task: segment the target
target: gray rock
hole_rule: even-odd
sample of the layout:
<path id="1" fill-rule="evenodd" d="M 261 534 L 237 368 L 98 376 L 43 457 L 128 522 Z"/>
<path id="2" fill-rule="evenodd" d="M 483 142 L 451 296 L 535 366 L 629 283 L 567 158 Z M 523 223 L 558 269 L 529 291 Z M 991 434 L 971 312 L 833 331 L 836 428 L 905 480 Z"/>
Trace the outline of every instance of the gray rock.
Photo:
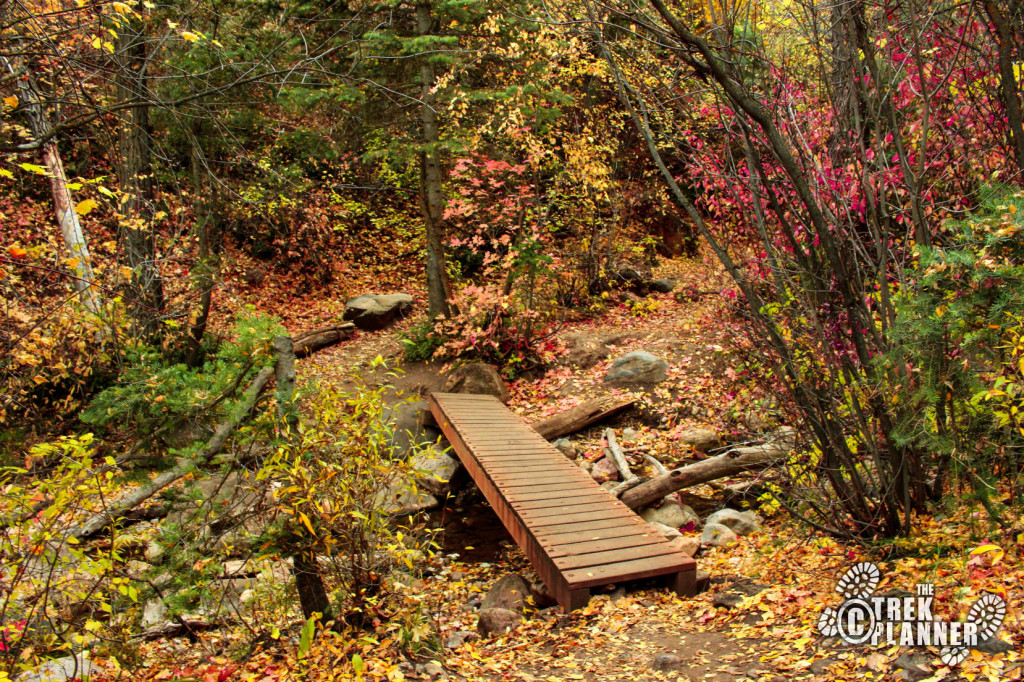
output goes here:
<path id="1" fill-rule="evenodd" d="M 479 638 L 479 634 L 475 632 L 462 630 L 454 632 L 445 640 L 445 648 L 450 649 L 456 649 L 463 645 L 466 642 L 473 641 Z"/>
<path id="2" fill-rule="evenodd" d="M 706 452 L 722 446 L 722 444 L 717 433 L 709 429 L 694 428 L 696 429 L 690 429 L 680 434 L 679 440 L 684 443 L 690 445 L 695 449 L 701 452 Z"/>
<path id="3" fill-rule="evenodd" d="M 695 528 L 700 522 L 699 517 L 689 506 L 681 505 L 677 500 L 666 500 L 658 507 L 653 506 L 643 509 L 640 514 L 641 518 L 650 523 L 659 523 L 674 528 L 682 528 L 692 523 Z"/>
<path id="4" fill-rule="evenodd" d="M 458 460 L 447 453 L 440 445 L 419 451 L 410 461 L 411 467 L 417 471 L 416 485 L 434 496 L 443 497 L 449 492 L 449 484 L 456 472 L 462 465 Z"/>
<path id="5" fill-rule="evenodd" d="M 904 680 L 912 681 L 921 680 L 931 676 L 933 671 L 929 664 L 931 659 L 923 654 L 918 653 L 916 654 L 904 653 L 893 662 L 892 667 L 901 671 L 900 677 Z"/>
<path id="6" fill-rule="evenodd" d="M 676 285 L 675 280 L 664 278 L 666 279 L 659 279 L 653 280 L 650 284 L 651 290 L 660 293 L 669 293 L 673 291 Z"/>
<path id="7" fill-rule="evenodd" d="M 16 678 L 17 682 L 65 682 L 79 677 L 84 680 L 92 675 L 96 668 L 84 655 L 74 655 L 50 660 L 21 674 Z"/>
<path id="8" fill-rule="evenodd" d="M 490 588 L 481 605 L 481 610 L 502 609 L 519 612 L 524 612 L 527 598 L 531 595 L 531 587 L 529 582 L 519 574 L 505 574 Z"/>
<path id="9" fill-rule="evenodd" d="M 166 548 L 155 540 L 149 540 L 146 547 L 144 555 L 147 562 L 154 565 L 161 563 L 166 553 Z"/>
<path id="10" fill-rule="evenodd" d="M 149 629 L 166 622 L 169 616 L 168 610 L 164 603 L 158 599 L 146 601 L 141 618 L 141 625 L 143 629 Z"/>
<path id="11" fill-rule="evenodd" d="M 811 672 L 817 675 L 824 674 L 827 670 L 835 661 L 829 658 L 821 658 L 823 659 L 818 659 L 813 662 L 810 667 Z"/>
<path id="12" fill-rule="evenodd" d="M 371 331 L 382 329 L 410 312 L 413 306 L 413 297 L 407 294 L 400 293 L 387 295 L 360 295 L 348 300 L 343 314 L 343 320 L 353 322 L 360 330 Z"/>
<path id="13" fill-rule="evenodd" d="M 557 604 L 557 601 L 552 593 L 545 583 L 541 582 L 531 584 L 530 591 L 535 606 L 540 609 L 548 608 Z"/>
<path id="14" fill-rule="evenodd" d="M 712 599 L 712 604 L 717 607 L 732 609 L 741 603 L 745 597 L 744 595 L 732 591 L 728 592 L 720 592 L 715 594 Z"/>
<path id="15" fill-rule="evenodd" d="M 518 613 L 507 609 L 499 608 L 493 608 L 489 609 L 483 609 L 479 612 L 477 629 L 481 635 L 486 636 L 493 634 L 503 634 L 515 629 L 522 620 L 522 616 Z"/>
<path id="16" fill-rule="evenodd" d="M 639 433 L 635 429 L 631 428 L 625 428 L 622 433 L 619 439 L 620 443 L 624 444 L 631 443 L 639 439 Z"/>
<path id="17" fill-rule="evenodd" d="M 592 478 L 599 483 L 604 483 L 618 480 L 619 476 L 618 470 L 614 462 L 608 456 L 596 461 L 590 471 Z"/>
<path id="18" fill-rule="evenodd" d="M 750 511 L 744 512 L 726 508 L 715 512 L 708 517 L 707 524 L 718 524 L 729 527 L 736 535 L 741 536 L 757 532 L 760 530 L 760 520 L 756 514 Z"/>
<path id="19" fill-rule="evenodd" d="M 723 547 L 738 543 L 738 538 L 734 532 L 729 528 L 719 524 L 709 523 L 705 525 L 701 538 L 701 544 L 706 546 L 719 547 Z"/>
<path id="20" fill-rule="evenodd" d="M 456 393 L 492 395 L 498 398 L 502 403 L 507 404 L 510 398 L 509 392 L 504 382 L 495 368 L 484 363 L 475 362 L 462 365 L 450 373 L 446 379 L 443 392 Z"/>
<path id="21" fill-rule="evenodd" d="M 973 648 L 981 652 L 995 655 L 1013 650 L 1014 646 L 998 638 L 990 638 L 990 639 L 978 642 L 976 646 Z"/>
<path id="22" fill-rule="evenodd" d="M 437 497 L 423 490 L 412 491 L 409 485 L 397 481 L 385 490 L 380 490 L 374 502 L 376 507 L 384 509 L 390 514 L 414 514 L 429 510 L 440 506 L 440 502 Z"/>
<path id="23" fill-rule="evenodd" d="M 551 444 L 565 456 L 570 459 L 574 459 L 576 456 L 576 448 L 573 442 L 566 438 L 559 438 Z"/>
<path id="24" fill-rule="evenodd" d="M 698 538 L 689 536 L 681 536 L 670 541 L 669 544 L 674 550 L 692 558 L 696 555 L 700 548 L 700 541 Z"/>
<path id="25" fill-rule="evenodd" d="M 683 537 L 679 530 L 661 523 L 653 522 L 655 523 L 649 523 L 653 530 L 659 534 L 667 540 L 671 541 Z"/>
<path id="26" fill-rule="evenodd" d="M 434 679 L 446 677 L 444 669 L 438 661 L 430 661 L 424 665 L 423 670 L 424 673 Z"/>
<path id="27" fill-rule="evenodd" d="M 568 350 L 556 361 L 558 365 L 570 367 L 574 366 L 583 369 L 588 369 L 608 358 L 611 354 L 611 349 L 599 341 L 589 340 L 578 338 L 569 338 L 570 344 Z"/>
<path id="28" fill-rule="evenodd" d="M 656 670 L 663 671 L 669 671 L 681 669 L 683 665 L 683 660 L 680 656 L 673 654 L 661 654 L 656 656 L 651 666 Z"/>
<path id="29" fill-rule="evenodd" d="M 616 384 L 659 383 L 667 380 L 669 365 L 665 360 L 645 351 L 635 351 L 619 357 L 614 360 L 611 367 L 603 378 L 606 383 Z"/>
<path id="30" fill-rule="evenodd" d="M 385 409 L 383 417 L 389 428 L 388 439 L 396 458 L 403 458 L 414 445 L 436 443 L 440 435 L 440 431 L 435 428 L 425 426 L 425 414 L 430 414 L 427 400 L 401 403 L 393 407 Z"/>

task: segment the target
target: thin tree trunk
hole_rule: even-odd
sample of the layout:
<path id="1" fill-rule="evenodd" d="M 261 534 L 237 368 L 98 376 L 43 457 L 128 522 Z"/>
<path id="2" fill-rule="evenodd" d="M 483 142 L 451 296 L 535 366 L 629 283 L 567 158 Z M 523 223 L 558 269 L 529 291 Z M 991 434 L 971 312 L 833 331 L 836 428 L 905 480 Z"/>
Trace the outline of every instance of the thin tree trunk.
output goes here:
<path id="1" fill-rule="evenodd" d="M 150 147 L 151 136 L 146 77 L 148 58 L 144 38 L 139 27 L 131 24 L 121 28 L 120 45 L 121 62 L 115 79 L 118 102 L 133 104 L 120 121 L 118 171 L 121 189 L 119 230 L 126 263 L 132 271 L 128 297 L 139 334 L 145 337 L 153 336 L 161 330 L 159 320 L 164 301 L 162 282 L 156 264 L 154 237 L 152 169 Z"/>
<path id="2" fill-rule="evenodd" d="M 1023 19 L 1020 2 L 1009 3 L 1009 17 L 1000 7 L 1001 3 L 990 0 L 984 0 L 983 5 L 994 29 L 997 46 L 1001 94 L 1006 111 L 1010 136 L 1017 165 L 1020 172 L 1024 172 L 1024 114 L 1021 99 L 1021 89 L 1017 78 L 1015 78 L 1013 56 L 1016 27 L 1019 32 Z M 1019 59 L 1024 62 L 1024 45 L 1018 45 Z"/>
<path id="3" fill-rule="evenodd" d="M 421 117 L 424 149 L 421 153 L 421 199 L 426 231 L 426 250 L 427 254 L 426 271 L 428 294 L 428 313 L 430 318 L 449 314 L 448 296 L 449 290 L 445 268 L 443 217 L 445 202 L 443 191 L 443 179 L 438 147 L 440 140 L 438 116 L 435 107 L 436 97 L 434 91 L 436 83 L 436 74 L 430 55 L 424 55 L 420 66 L 421 96 Z M 416 7 L 417 34 L 421 36 L 430 35 L 434 23 L 430 3 L 423 3 Z"/>
<path id="4" fill-rule="evenodd" d="M 198 145 L 199 130 L 195 129 L 192 134 L 194 138 L 190 154 L 192 177 L 192 187 L 196 200 L 195 208 L 197 216 L 195 231 L 199 248 L 199 261 L 194 271 L 196 275 L 196 285 L 199 290 L 199 309 L 195 315 L 193 324 L 190 330 L 190 348 L 186 363 L 191 367 L 197 367 L 203 362 L 204 354 L 202 344 L 213 302 L 212 295 L 220 265 L 220 220 L 215 214 L 217 191 L 215 182 L 211 181 L 207 190 L 203 190 L 202 175 L 206 166 L 201 156 L 202 152 Z"/>
<path id="5" fill-rule="evenodd" d="M 328 594 L 314 551 L 299 540 L 299 548 L 292 554 L 296 587 L 304 617 L 309 620 L 315 613 L 320 613 L 323 621 L 331 620 L 332 616 Z M 298 410 L 294 403 L 294 389 L 296 381 L 294 342 L 291 337 L 280 336 L 273 338 L 273 346 L 276 358 L 275 363 L 277 411 L 288 437 L 294 439 L 299 418 Z"/>
<path id="6" fill-rule="evenodd" d="M 57 221 L 72 264 L 71 269 L 74 279 L 74 285 L 85 308 L 92 313 L 98 315 L 100 311 L 100 302 L 95 285 L 95 280 L 86 238 L 83 231 L 68 184 L 60 153 L 55 139 L 50 139 L 41 148 L 42 162 L 48 173 Z M 4 66 L 17 80 L 18 92 L 33 136 L 39 139 L 45 138 L 51 128 L 35 84 L 25 68 L 17 66 L 5 57 L 0 56 Z"/>

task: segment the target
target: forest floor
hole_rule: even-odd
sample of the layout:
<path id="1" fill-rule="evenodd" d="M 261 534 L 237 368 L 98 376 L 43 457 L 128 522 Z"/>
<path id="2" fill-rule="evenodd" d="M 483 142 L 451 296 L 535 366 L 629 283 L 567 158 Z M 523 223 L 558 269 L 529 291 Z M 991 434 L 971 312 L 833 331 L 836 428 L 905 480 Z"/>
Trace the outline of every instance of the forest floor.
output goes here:
<path id="1" fill-rule="evenodd" d="M 1024 623 L 1020 610 L 1023 534 L 993 530 L 980 509 L 938 510 L 920 521 L 917 535 L 891 544 L 884 557 L 838 543 L 778 515 L 768 517 L 762 530 L 725 548 L 704 548 L 697 556 L 698 568 L 711 576 L 710 590 L 684 600 L 656 586 L 642 584 L 596 596 L 586 608 L 567 615 L 557 608 L 537 611 L 511 634 L 452 643 L 455 633 L 476 631 L 475 594 L 484 594 L 501 575 L 518 572 L 536 581 L 528 562 L 484 503 L 464 498 L 439 514 L 441 551 L 429 561 L 423 578 L 409 587 L 408 598 L 420 603 L 436 646 L 414 645 L 411 656 L 392 639 L 324 634 L 301 661 L 296 660 L 297 635 L 261 646 L 240 666 L 211 654 L 231 647 L 208 649 L 201 657 L 169 643 L 154 658 L 175 657 L 177 664 L 151 679 L 191 678 L 222 682 L 229 678 L 263 682 L 294 678 L 353 679 L 352 654 L 364 659 L 364 679 L 573 680 L 687 680 L 742 681 L 881 679 L 914 680 L 1020 680 Z M 641 348 L 666 358 L 672 366 L 668 380 L 652 391 L 637 393 L 641 407 L 613 425 L 637 429 L 639 441 L 669 467 L 701 457 L 675 437 L 692 426 L 714 428 L 728 443 L 750 439 L 750 415 L 772 421 L 772 400 L 749 382 L 742 349 L 730 328 L 728 283 L 707 261 L 667 261 L 656 273 L 713 293 L 679 303 L 670 295 L 654 294 L 640 316 L 625 302 L 597 318 L 566 323 L 553 335 L 552 358 L 581 343 L 604 343 L 615 356 Z M 942 665 L 937 649 L 855 646 L 818 635 L 816 627 L 823 609 L 840 605 L 835 583 L 850 566 L 863 559 L 878 563 L 882 576 L 878 590 L 914 590 L 917 583 L 935 583 L 935 617 L 959 619 L 984 590 L 1003 595 L 1010 606 L 1000 636 L 1013 650 L 997 654 L 974 652 L 957 668 Z M 345 386 L 379 355 L 404 371 L 393 383 L 412 394 L 440 387 L 444 366 L 402 363 L 401 334 L 419 319 L 411 318 L 384 332 L 364 333 L 298 363 L 300 382 L 310 389 L 318 382 Z M 584 369 L 563 364 L 511 383 L 511 408 L 530 421 L 561 411 L 587 398 L 612 392 L 601 381 L 611 359 Z M 345 299 L 321 296 L 314 301 L 300 298 L 276 309 L 293 333 L 339 318 Z M 720 491 L 706 484 L 687 491 L 687 499 L 701 514 L 721 507 Z M 584 452 L 601 447 L 598 428 L 571 437 Z M 250 304 L 268 300 L 266 292 L 242 287 L 231 294 Z"/>

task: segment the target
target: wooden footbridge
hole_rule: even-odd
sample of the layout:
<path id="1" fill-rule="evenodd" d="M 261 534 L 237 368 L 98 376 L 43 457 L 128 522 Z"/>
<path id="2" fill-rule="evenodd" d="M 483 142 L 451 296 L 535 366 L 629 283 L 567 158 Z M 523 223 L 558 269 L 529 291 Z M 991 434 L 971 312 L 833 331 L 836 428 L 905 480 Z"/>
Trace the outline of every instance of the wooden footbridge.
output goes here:
<path id="1" fill-rule="evenodd" d="M 696 590 L 696 565 L 693 559 L 672 548 L 664 538 L 491 395 L 433 393 L 429 399 L 430 408 L 447 439 L 494 510 L 560 604 L 567 612 L 587 605 L 591 588 L 637 579 L 664 576 L 669 586 L 681 595 L 693 595 Z"/>

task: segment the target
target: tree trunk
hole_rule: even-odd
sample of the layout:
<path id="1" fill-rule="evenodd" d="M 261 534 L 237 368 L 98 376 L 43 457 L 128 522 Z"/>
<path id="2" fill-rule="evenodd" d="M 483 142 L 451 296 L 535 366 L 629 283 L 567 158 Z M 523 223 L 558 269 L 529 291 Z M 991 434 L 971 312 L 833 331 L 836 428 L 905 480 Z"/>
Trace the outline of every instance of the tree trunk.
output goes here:
<path id="1" fill-rule="evenodd" d="M 307 620 L 317 613 L 321 614 L 321 622 L 332 619 L 329 597 L 315 558 L 304 552 L 298 552 L 293 555 L 295 582 L 304 616 Z"/>
<path id="2" fill-rule="evenodd" d="M 352 322 L 320 329 L 304 333 L 294 339 L 294 350 L 296 358 L 303 358 L 321 349 L 338 343 L 343 340 L 350 338 L 355 330 L 355 326 Z"/>
<path id="3" fill-rule="evenodd" d="M 422 92 L 421 118 L 423 138 L 421 156 L 421 203 L 425 221 L 427 262 L 426 269 L 428 296 L 428 314 L 430 318 L 449 314 L 448 295 L 448 285 L 445 267 L 443 216 L 445 206 L 442 171 L 439 156 L 440 135 L 435 93 L 436 75 L 430 54 L 421 56 L 420 77 Z M 421 36 L 430 35 L 434 23 L 430 3 L 423 3 L 416 7 L 417 34 Z"/>
<path id="4" fill-rule="evenodd" d="M 780 444 L 768 444 L 768 445 L 736 449 L 720 455 L 683 467 L 673 470 L 666 474 L 645 482 L 625 492 L 619 499 L 633 510 L 652 503 L 676 491 L 710 481 L 748 471 L 763 468 L 775 462 L 783 460 L 789 455 L 790 447 Z"/>
<path id="5" fill-rule="evenodd" d="M 320 569 L 312 549 L 304 546 L 309 544 L 296 537 L 299 549 L 292 554 L 296 587 L 305 619 L 309 619 L 316 613 L 320 613 L 323 621 L 331 620 L 331 612 L 329 599 Z M 281 336 L 273 338 L 273 346 L 275 354 L 276 391 L 278 415 L 287 434 L 293 438 L 296 434 L 295 428 L 298 424 L 299 414 L 294 402 L 294 389 L 296 380 L 294 343 L 290 337 Z"/>
<path id="6" fill-rule="evenodd" d="M 636 402 L 632 400 L 617 402 L 605 407 L 605 399 L 593 399 L 544 420 L 531 424 L 531 427 L 547 440 L 552 440 L 578 431 L 612 416 L 632 406 Z"/>
<path id="7" fill-rule="evenodd" d="M 119 41 L 120 64 L 115 79 L 118 102 L 134 105 L 125 111 L 120 121 L 118 141 L 119 150 L 118 171 L 121 190 L 119 232 L 126 264 L 132 271 L 128 298 L 139 336 L 146 337 L 157 335 L 161 329 L 159 321 L 164 301 L 163 287 L 156 264 L 154 237 L 152 168 L 150 151 L 151 137 L 147 91 L 148 54 L 141 30 L 137 25 L 130 23 L 121 29 Z"/>
<path id="8" fill-rule="evenodd" d="M 55 139 L 50 139 L 41 148 L 42 162 L 48 173 L 57 221 L 72 264 L 71 271 L 74 278 L 74 285 L 85 308 L 93 314 L 100 314 L 100 302 L 95 285 L 95 278 L 86 239 L 68 185 L 64 168 Z M 5 57 L 0 56 L 4 66 L 17 80 L 18 91 L 32 134 L 40 140 L 48 134 L 50 126 L 35 84 L 24 67 L 16 66 Z"/>
<path id="9" fill-rule="evenodd" d="M 193 129 L 193 142 L 190 152 L 193 194 L 195 198 L 196 224 L 194 229 L 199 248 L 199 261 L 193 269 L 195 276 L 195 285 L 199 291 L 199 309 L 194 316 L 194 321 L 190 330 L 190 348 L 186 362 L 191 367 L 198 367 L 204 361 L 204 353 L 202 345 L 213 301 L 212 294 L 220 264 L 220 218 L 216 215 L 217 189 L 216 182 L 210 182 L 208 188 L 204 191 L 202 178 L 207 167 L 198 143 L 201 131 L 198 125 Z"/>
<path id="10" fill-rule="evenodd" d="M 263 390 L 275 372 L 274 367 L 268 367 L 261 370 L 250 384 L 239 404 L 227 420 L 218 425 L 213 435 L 207 442 L 203 450 L 192 460 L 171 469 L 158 476 L 147 486 L 143 486 L 119 501 L 115 507 L 95 515 L 70 534 L 75 537 L 81 539 L 89 537 L 171 484 L 193 471 L 193 464 L 202 464 L 211 460 L 222 450 L 228 439 L 238 425 L 249 416 Z"/>
<path id="11" fill-rule="evenodd" d="M 1024 61 L 1024 44 L 1014 45 L 1018 41 L 1024 42 L 1018 32 L 1024 19 L 1021 2 L 1008 3 L 1008 14 L 1004 12 L 995 0 L 986 0 L 982 3 L 994 30 L 998 56 L 1001 94 L 1006 111 L 1010 137 L 1016 162 L 1020 172 L 1024 172 L 1024 113 L 1021 98 L 1021 88 L 1014 72 L 1013 54 L 1015 47 L 1018 51 L 1018 58 Z"/>

